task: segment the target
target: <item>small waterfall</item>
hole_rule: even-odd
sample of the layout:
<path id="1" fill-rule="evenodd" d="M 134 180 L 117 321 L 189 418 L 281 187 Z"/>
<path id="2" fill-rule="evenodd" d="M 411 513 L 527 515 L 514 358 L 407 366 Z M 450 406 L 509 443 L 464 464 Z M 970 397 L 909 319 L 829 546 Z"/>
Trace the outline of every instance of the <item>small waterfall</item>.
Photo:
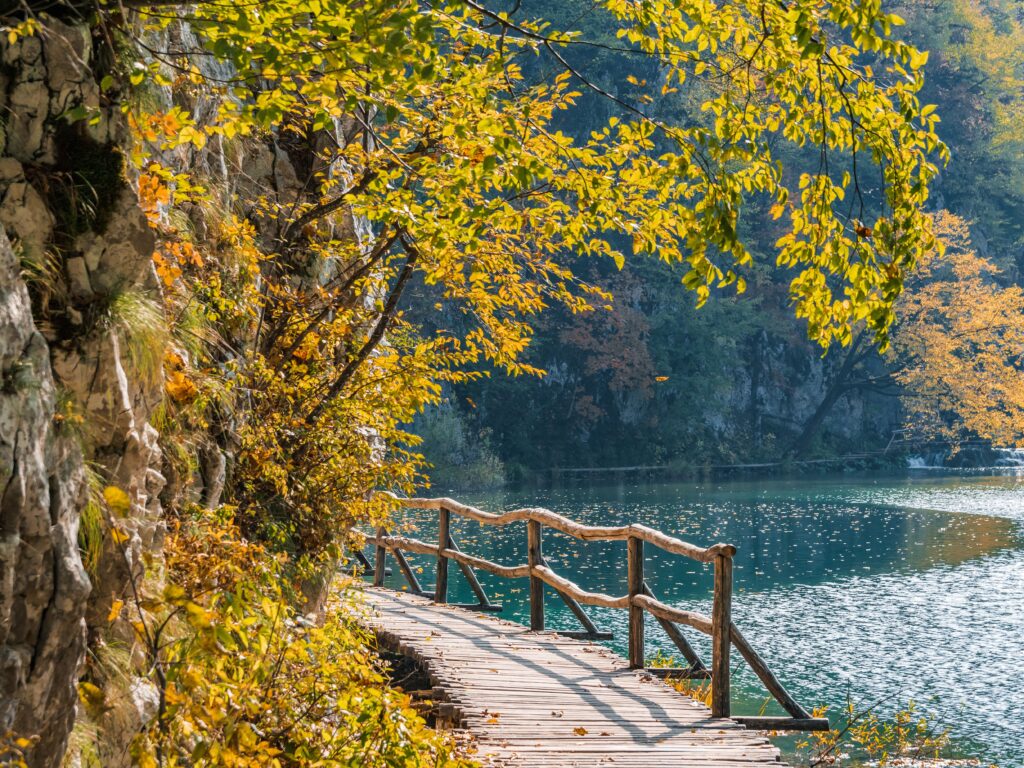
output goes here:
<path id="1" fill-rule="evenodd" d="M 998 457 L 996 461 L 996 466 L 1005 467 L 1024 467 L 1024 448 L 994 448 Z"/>
<path id="2" fill-rule="evenodd" d="M 943 468 L 947 457 L 947 453 L 943 451 L 934 451 L 927 454 L 907 456 L 907 465 L 909 469 L 936 469 Z"/>

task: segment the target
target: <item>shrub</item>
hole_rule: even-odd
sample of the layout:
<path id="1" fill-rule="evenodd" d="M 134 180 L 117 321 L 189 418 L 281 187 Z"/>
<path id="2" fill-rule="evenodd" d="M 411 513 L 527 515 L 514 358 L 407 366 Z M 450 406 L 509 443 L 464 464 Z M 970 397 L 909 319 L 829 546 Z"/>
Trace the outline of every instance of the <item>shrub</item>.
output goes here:
<path id="1" fill-rule="evenodd" d="M 290 589 L 280 560 L 261 546 L 243 540 L 227 508 L 214 513 L 196 508 L 167 538 L 168 583 L 158 600 L 140 600 L 121 609 L 148 650 L 152 679 L 160 693 L 159 717 L 133 744 L 133 760 L 144 768 L 159 766 L 400 766 L 408 768 L 467 765 L 452 755 L 452 745 L 445 736 L 431 730 L 412 707 L 409 697 L 387 686 L 367 634 L 354 621 L 354 597 L 342 589 L 321 625 L 295 612 L 286 596 Z"/>

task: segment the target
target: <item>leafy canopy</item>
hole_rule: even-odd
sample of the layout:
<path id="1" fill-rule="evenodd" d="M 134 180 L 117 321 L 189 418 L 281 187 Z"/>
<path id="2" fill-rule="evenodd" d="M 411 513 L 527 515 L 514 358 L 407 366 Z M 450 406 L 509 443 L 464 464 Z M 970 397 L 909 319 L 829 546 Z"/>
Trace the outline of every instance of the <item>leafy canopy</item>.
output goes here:
<path id="1" fill-rule="evenodd" d="M 916 99 L 926 56 L 889 36 L 900 20 L 874 2 L 604 1 L 616 34 L 599 43 L 478 2 L 274 0 L 257 4 L 210 3 L 140 11 L 144 28 L 134 41 L 148 52 L 128 70 L 141 95 L 132 114 L 156 224 L 165 236 L 156 264 L 182 331 L 198 315 L 224 341 L 170 361 L 172 410 L 199 426 L 225 421 L 222 413 L 245 407 L 229 491 L 243 529 L 302 557 L 329 553 L 353 521 L 384 514 L 389 502 L 366 492 L 380 487 L 409 490 L 420 477 L 404 424 L 425 405 L 439 400 L 441 383 L 465 381 L 489 363 L 512 373 L 541 373 L 523 360 L 535 314 L 556 303 L 578 313 L 607 302 L 607 293 L 573 273 L 567 255 L 615 262 L 647 253 L 683 267 L 682 283 L 702 301 L 729 285 L 741 292 L 755 264 L 740 234 L 741 210 L 754 199 L 770 207 L 780 226 L 776 262 L 787 273 L 796 313 L 819 343 L 849 342 L 853 328 L 864 324 L 884 346 L 903 279 L 935 242 L 923 206 L 943 148 L 933 132 L 938 118 Z M 250 188 L 219 204 L 229 209 L 215 242 L 196 245 L 163 209 L 201 198 L 210 154 L 234 158 L 241 178 L 251 171 L 253 146 L 287 156 L 297 177 L 292 188 Z M 573 62 L 595 45 L 657 65 L 659 81 L 610 90 Z M 611 113 L 603 127 L 579 138 L 560 131 L 583 91 L 607 101 Z M 403 315 L 402 295 L 412 290 L 437 296 L 438 319 L 428 330 Z M 783 168 L 780 144 L 817 155 L 816 173 Z M 149 86 L 171 87 L 174 107 L 142 109 Z M 658 108 L 695 93 L 703 95 L 697 111 Z M 220 395 L 196 385 L 213 370 L 226 380 Z"/>
<path id="2" fill-rule="evenodd" d="M 714 3 L 701 0 L 605 0 L 623 49 L 658 61 L 662 78 L 630 102 L 604 89 L 572 65 L 574 51 L 589 41 L 469 0 L 445 3 L 378 0 L 356 4 L 318 0 L 281 0 L 258 4 L 199 4 L 189 20 L 205 52 L 232 65 L 231 76 L 215 78 L 192 62 L 180 69 L 225 93 L 213 124 L 184 127 L 176 140 L 204 144 L 210 134 L 245 135 L 262 130 L 303 133 L 347 125 L 343 140 L 323 150 L 326 169 L 341 161 L 348 173 L 325 172 L 319 180 L 321 203 L 303 206 L 283 228 L 281 250 L 292 248 L 303 227 L 344 205 L 371 222 L 378 237 L 409 259 L 429 283 L 437 283 L 476 325 L 462 342 L 469 357 L 484 356 L 515 372 L 528 369 L 516 360 L 531 332 L 522 319 L 551 301 L 582 302 L 589 293 L 558 262 L 563 252 L 626 258 L 619 234 L 638 252 L 690 265 L 683 283 L 705 299 L 714 286 L 743 285 L 743 269 L 752 258 L 737 233 L 742 204 L 753 196 L 768 196 L 789 226 L 778 242 L 777 264 L 794 270 L 791 297 L 815 340 L 849 342 L 852 326 L 863 320 L 883 344 L 903 279 L 934 242 L 921 208 L 936 170 L 927 155 L 944 151 L 933 131 L 938 118 L 916 98 L 926 55 L 888 36 L 901 19 L 883 12 L 879 0 Z M 581 142 L 553 129 L 556 113 L 569 109 L 584 88 L 611 99 L 618 114 Z M 673 125 L 650 116 L 647 102 L 670 99 L 697 80 L 710 88 L 699 119 Z M 774 157 L 779 139 L 819 151 L 818 171 L 790 179 Z M 523 77 L 522 61 L 541 56 L 547 76 L 530 82 Z M 867 181 L 865 167 L 874 164 L 878 175 Z"/>

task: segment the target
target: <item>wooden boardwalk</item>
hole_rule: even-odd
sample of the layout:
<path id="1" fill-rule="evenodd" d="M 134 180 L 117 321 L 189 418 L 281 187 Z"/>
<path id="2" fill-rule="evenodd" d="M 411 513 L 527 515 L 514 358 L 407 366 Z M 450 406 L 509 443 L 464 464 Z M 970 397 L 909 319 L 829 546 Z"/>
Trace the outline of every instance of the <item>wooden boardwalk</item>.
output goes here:
<path id="1" fill-rule="evenodd" d="M 429 674 L 442 717 L 472 736 L 484 765 L 542 768 L 642 768 L 751 768 L 781 765 L 778 750 L 762 735 L 728 719 L 712 718 L 710 711 L 642 670 L 630 670 L 628 662 L 601 646 L 545 632 L 532 632 L 517 624 L 393 590 L 367 587 L 368 621 L 383 646 L 417 660 Z"/>

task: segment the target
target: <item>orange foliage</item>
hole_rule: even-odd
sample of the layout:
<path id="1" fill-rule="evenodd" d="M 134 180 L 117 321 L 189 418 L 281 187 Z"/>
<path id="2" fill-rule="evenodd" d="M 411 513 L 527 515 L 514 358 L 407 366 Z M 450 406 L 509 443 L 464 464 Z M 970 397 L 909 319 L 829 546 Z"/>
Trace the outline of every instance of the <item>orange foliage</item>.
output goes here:
<path id="1" fill-rule="evenodd" d="M 945 259 L 932 252 L 902 300 L 899 325 L 894 342 L 894 353 L 901 366 L 895 376 L 902 386 L 909 427 L 918 434 L 958 441 L 971 435 L 1005 446 L 1024 445 L 1024 294 L 1020 286 L 1001 286 L 999 268 L 971 250 L 967 223 L 946 211 L 935 215 L 935 228 L 946 245 Z"/>

